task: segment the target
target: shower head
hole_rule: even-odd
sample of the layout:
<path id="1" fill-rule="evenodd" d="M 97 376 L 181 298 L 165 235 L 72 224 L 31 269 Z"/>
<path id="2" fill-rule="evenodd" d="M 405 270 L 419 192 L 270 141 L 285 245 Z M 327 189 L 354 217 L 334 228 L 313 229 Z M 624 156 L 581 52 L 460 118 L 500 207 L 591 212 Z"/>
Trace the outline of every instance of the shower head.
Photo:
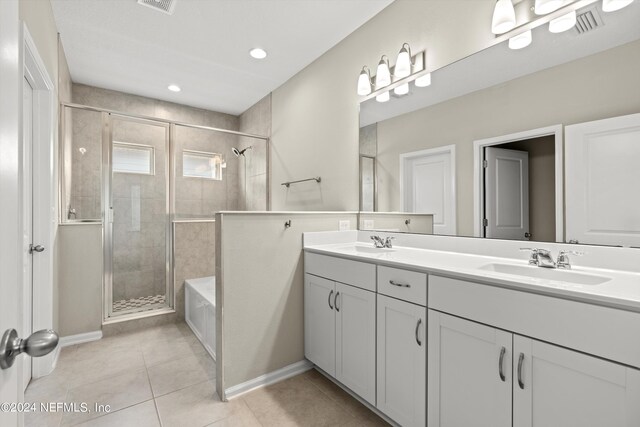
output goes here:
<path id="1" fill-rule="evenodd" d="M 249 146 L 241 150 L 238 150 L 236 147 L 232 148 L 233 154 L 237 157 L 241 156 L 239 155 L 245 156 L 244 152 L 252 148 L 252 146 Z"/>

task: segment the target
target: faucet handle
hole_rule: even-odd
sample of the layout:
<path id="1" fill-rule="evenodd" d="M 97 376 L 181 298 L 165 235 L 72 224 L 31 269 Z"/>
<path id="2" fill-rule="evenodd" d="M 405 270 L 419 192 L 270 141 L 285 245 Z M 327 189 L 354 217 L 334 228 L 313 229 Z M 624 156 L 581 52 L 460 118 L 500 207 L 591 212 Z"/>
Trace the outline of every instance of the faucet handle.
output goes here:
<path id="1" fill-rule="evenodd" d="M 529 264 L 534 265 L 538 265 L 538 255 L 540 250 L 536 248 L 520 248 L 520 251 L 530 251 L 531 253 L 529 260 Z"/>
<path id="2" fill-rule="evenodd" d="M 396 238 L 392 236 L 387 236 L 384 243 L 384 247 L 388 248 L 392 248 L 392 240 L 393 240 Z"/>
<path id="3" fill-rule="evenodd" d="M 377 235 L 371 235 L 370 237 L 372 241 L 373 239 L 374 245 L 374 247 L 379 248 L 383 248 L 385 244 L 384 240 L 380 237 Z"/>
<path id="4" fill-rule="evenodd" d="M 557 268 L 571 269 L 570 259 L 569 258 L 568 254 L 574 255 L 581 256 L 585 254 L 585 252 L 569 250 L 561 250 L 558 255 L 557 260 Z"/>

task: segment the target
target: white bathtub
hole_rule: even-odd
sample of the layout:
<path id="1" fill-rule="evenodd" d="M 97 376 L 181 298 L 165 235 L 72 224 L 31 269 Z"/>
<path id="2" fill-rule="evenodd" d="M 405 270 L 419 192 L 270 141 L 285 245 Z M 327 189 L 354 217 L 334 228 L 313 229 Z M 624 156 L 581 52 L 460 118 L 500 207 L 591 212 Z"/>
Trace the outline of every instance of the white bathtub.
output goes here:
<path id="1" fill-rule="evenodd" d="M 185 280 L 185 319 L 187 323 L 208 352 L 215 359 L 216 334 L 215 333 L 215 275 L 208 277 Z"/>

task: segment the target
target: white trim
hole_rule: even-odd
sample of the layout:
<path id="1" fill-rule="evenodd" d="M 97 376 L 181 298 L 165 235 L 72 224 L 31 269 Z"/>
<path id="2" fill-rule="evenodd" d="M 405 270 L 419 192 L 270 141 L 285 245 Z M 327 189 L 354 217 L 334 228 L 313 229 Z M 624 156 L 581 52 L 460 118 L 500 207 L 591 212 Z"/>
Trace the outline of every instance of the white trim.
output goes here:
<path id="1" fill-rule="evenodd" d="M 33 331 L 53 328 L 53 259 L 54 239 L 57 221 L 56 192 L 57 181 L 54 169 L 56 135 L 57 99 L 53 82 L 45 66 L 27 26 L 22 23 L 22 41 L 23 75 L 32 86 L 34 95 L 33 145 L 32 149 L 33 157 L 32 177 L 33 199 L 33 241 L 44 246 L 46 251 L 33 258 L 32 326 Z M 56 355 L 51 353 L 44 357 L 32 359 L 32 376 L 37 378 L 52 372 Z"/>
<path id="2" fill-rule="evenodd" d="M 404 153 L 400 153 L 400 207 L 403 212 L 411 212 L 406 205 L 407 201 L 405 197 L 404 187 L 405 173 L 405 164 L 410 160 L 415 158 L 429 155 L 444 154 L 449 153 L 451 157 L 451 186 L 452 198 L 451 215 L 453 219 L 451 226 L 451 235 L 457 235 L 457 194 L 456 190 L 457 186 L 456 181 L 457 176 L 456 171 L 456 165 L 457 161 L 456 156 L 456 145 L 454 144 L 444 146 Z"/>
<path id="3" fill-rule="evenodd" d="M 249 392 L 284 380 L 307 371 L 313 367 L 312 363 L 305 359 L 301 361 L 291 364 L 280 369 L 266 374 L 226 389 L 225 392 L 225 400 L 229 400 Z"/>
<path id="4" fill-rule="evenodd" d="M 563 126 L 560 124 L 542 128 L 534 129 L 501 136 L 473 141 L 473 150 L 474 158 L 473 162 L 474 170 L 474 237 L 481 237 L 483 224 L 482 203 L 484 196 L 483 184 L 482 149 L 486 147 L 545 136 L 554 135 L 555 143 L 555 204 L 556 242 L 564 242 L 564 193 Z"/>
<path id="5" fill-rule="evenodd" d="M 85 343 L 95 341 L 102 339 L 103 335 L 101 330 L 96 331 L 61 337 L 59 343 L 59 347 L 61 348 L 73 345 Z"/>

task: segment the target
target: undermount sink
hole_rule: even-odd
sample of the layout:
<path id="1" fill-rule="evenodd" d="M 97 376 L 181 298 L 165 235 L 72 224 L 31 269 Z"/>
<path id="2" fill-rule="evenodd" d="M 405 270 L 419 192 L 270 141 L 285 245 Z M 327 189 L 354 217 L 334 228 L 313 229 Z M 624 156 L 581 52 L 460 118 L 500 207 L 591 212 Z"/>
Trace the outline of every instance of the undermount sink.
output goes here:
<path id="1" fill-rule="evenodd" d="M 355 251 L 358 252 L 375 254 L 379 253 L 392 252 L 394 251 L 394 249 L 388 248 L 379 248 L 371 246 L 361 246 L 355 245 L 357 246 L 353 246 Z"/>
<path id="2" fill-rule="evenodd" d="M 563 282 L 584 285 L 598 285 L 610 281 L 609 277 L 567 270 L 544 268 L 533 266 L 496 263 L 490 263 L 482 266 L 478 269 L 493 272 L 539 279 Z"/>

